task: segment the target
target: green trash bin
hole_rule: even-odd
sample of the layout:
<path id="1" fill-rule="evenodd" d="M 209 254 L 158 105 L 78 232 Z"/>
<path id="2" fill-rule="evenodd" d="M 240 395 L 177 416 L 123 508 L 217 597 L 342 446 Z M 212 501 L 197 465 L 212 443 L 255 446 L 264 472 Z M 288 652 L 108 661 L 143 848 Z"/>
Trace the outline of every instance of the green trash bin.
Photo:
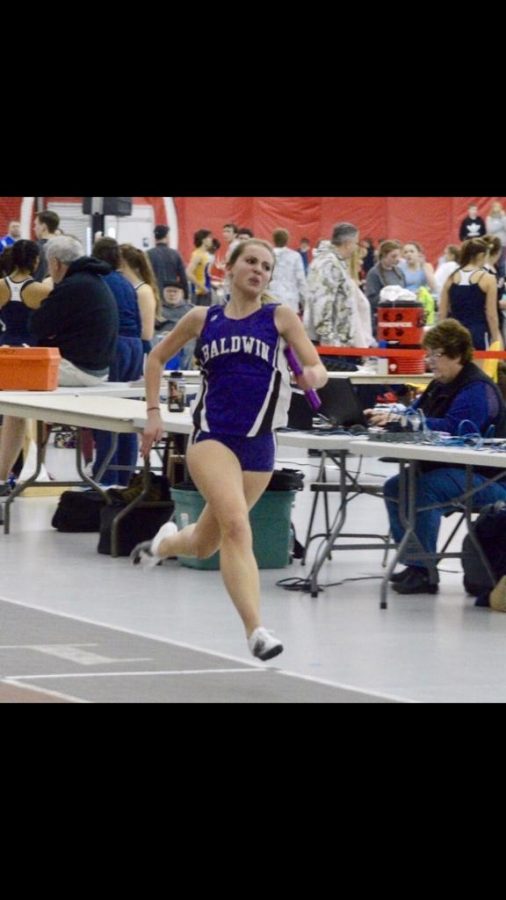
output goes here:
<path id="1" fill-rule="evenodd" d="M 260 569 L 287 567 L 291 561 L 290 545 L 291 541 L 291 513 L 295 500 L 296 491 L 267 491 L 260 499 L 251 512 L 250 517 L 253 534 L 253 549 Z M 173 500 L 176 523 L 179 529 L 196 521 L 204 508 L 205 503 L 200 493 L 196 491 L 171 488 L 171 499 Z M 219 569 L 219 552 L 208 559 L 202 560 L 186 557 L 179 557 L 181 564 L 187 567 L 198 569 L 213 570 Z"/>

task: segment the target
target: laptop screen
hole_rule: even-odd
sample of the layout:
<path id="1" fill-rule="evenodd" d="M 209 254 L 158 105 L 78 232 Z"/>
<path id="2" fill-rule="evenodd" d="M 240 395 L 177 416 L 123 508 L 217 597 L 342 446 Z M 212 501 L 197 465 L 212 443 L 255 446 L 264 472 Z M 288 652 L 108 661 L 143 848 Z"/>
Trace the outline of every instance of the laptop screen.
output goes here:
<path id="1" fill-rule="evenodd" d="M 333 425 L 348 428 L 354 425 L 367 426 L 368 422 L 363 414 L 362 406 L 349 379 L 334 378 L 329 380 L 326 385 L 317 391 L 322 402 L 322 406 L 319 412 L 329 420 Z"/>
<path id="2" fill-rule="evenodd" d="M 313 426 L 313 418 L 314 414 L 305 397 L 304 393 L 292 389 L 291 403 L 288 415 L 288 427 L 294 429 L 304 431 L 311 430 Z"/>

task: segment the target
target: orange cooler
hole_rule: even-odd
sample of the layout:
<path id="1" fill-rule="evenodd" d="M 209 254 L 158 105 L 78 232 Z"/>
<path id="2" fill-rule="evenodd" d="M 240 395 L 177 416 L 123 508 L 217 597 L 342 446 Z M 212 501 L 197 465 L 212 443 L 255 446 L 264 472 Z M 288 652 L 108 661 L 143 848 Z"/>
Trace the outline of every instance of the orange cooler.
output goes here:
<path id="1" fill-rule="evenodd" d="M 54 390 L 58 387 L 59 369 L 61 356 L 58 348 L 32 347 L 14 347 L 6 346 L 0 348 L 0 390 L 17 390 L 50 391 Z"/>

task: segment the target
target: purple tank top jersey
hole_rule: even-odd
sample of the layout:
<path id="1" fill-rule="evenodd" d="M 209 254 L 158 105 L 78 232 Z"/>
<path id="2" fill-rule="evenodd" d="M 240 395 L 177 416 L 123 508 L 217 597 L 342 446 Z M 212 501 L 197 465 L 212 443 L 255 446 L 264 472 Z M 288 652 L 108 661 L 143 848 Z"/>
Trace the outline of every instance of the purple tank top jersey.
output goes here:
<path id="1" fill-rule="evenodd" d="M 277 428 L 286 426 L 291 395 L 289 371 L 283 351 L 286 343 L 277 330 L 274 320 L 276 304 L 268 304 L 244 319 L 236 320 L 225 317 L 225 308 L 215 306 L 210 308 L 201 334 L 198 360 L 203 374 L 203 382 L 195 404 L 193 418 L 195 427 L 201 431 L 250 437 L 268 433 Z"/>

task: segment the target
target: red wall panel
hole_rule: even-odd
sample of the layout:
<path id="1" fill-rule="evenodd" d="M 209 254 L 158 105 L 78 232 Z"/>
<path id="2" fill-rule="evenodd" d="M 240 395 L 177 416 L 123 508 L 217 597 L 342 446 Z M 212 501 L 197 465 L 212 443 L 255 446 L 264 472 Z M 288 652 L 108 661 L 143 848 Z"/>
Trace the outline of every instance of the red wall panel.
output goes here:
<path id="1" fill-rule="evenodd" d="M 223 225 L 227 222 L 236 222 L 239 226 L 250 227 L 258 237 L 271 240 L 274 227 L 286 227 L 290 232 L 290 246 L 297 247 L 302 236 L 308 237 L 313 246 L 322 238 L 329 238 L 334 224 L 339 221 L 349 221 L 359 226 L 362 237 L 371 236 L 376 244 L 380 238 L 396 238 L 403 242 L 416 240 L 423 245 L 428 260 L 435 263 L 448 242 L 458 243 L 458 229 L 470 203 L 476 203 L 481 215 L 485 218 L 493 201 L 497 198 L 506 206 L 506 198 L 484 197 L 249 197 L 175 197 L 174 202 L 178 213 L 179 233 L 179 248 L 185 261 L 189 260 L 193 247 L 193 233 L 200 228 L 209 228 L 221 242 Z M 10 219 L 19 218 L 22 198 L 0 196 L 0 236 L 5 235 Z M 166 223 L 165 205 L 162 197 L 135 197 L 133 202 L 153 204 L 155 222 Z M 78 202 L 81 198 L 44 198 L 53 200 Z"/>

